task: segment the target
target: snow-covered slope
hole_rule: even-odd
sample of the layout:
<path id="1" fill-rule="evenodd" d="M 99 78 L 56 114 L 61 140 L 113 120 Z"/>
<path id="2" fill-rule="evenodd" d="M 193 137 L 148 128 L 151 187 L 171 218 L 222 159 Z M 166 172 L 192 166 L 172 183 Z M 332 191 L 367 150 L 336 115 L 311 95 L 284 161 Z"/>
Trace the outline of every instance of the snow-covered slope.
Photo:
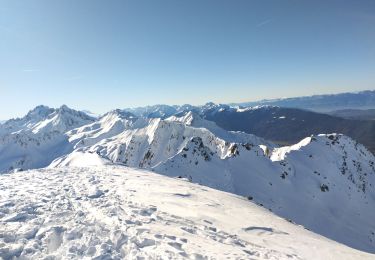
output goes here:
<path id="1" fill-rule="evenodd" d="M 74 128 L 93 122 L 94 118 L 87 116 L 85 113 L 73 110 L 64 105 L 57 109 L 49 108 L 45 106 L 39 106 L 29 112 L 25 117 L 17 119 L 11 119 L 0 125 L 0 172 L 8 171 L 19 168 L 24 169 L 37 168 L 46 166 L 54 159 L 72 150 L 72 148 L 65 133 Z"/>
<path id="2" fill-rule="evenodd" d="M 18 257 L 25 259 L 53 258 L 96 259 L 229 259 L 373 259 L 374 255 L 355 250 L 311 232 L 276 216 L 267 210 L 241 197 L 193 184 L 181 179 L 167 178 L 150 172 L 122 167 L 104 166 L 106 167 L 43 169 L 4 175 L 0 175 L 0 257 L 7 259 Z"/>
<path id="3" fill-rule="evenodd" d="M 250 146 L 232 144 L 232 155 L 222 160 L 198 138 L 194 138 L 180 153 L 154 168 L 154 171 L 170 176 L 181 176 L 205 185 L 222 190 L 249 197 L 278 214 L 305 226 L 316 232 L 356 248 L 368 251 L 375 252 L 375 224 L 373 220 L 375 215 L 375 179 L 374 156 L 362 146 L 345 136 L 332 134 L 310 137 L 291 147 L 276 148 L 271 151 L 264 147 Z"/>
<path id="4" fill-rule="evenodd" d="M 53 160 L 49 167 L 86 166 L 90 167 L 117 164 L 133 167 L 149 169 L 155 172 L 172 177 L 181 177 L 217 189 L 248 197 L 279 215 L 305 226 L 313 231 L 355 248 L 370 252 L 375 252 L 375 224 L 373 220 L 375 215 L 375 158 L 368 150 L 348 137 L 336 134 L 311 136 L 292 146 L 280 147 L 254 135 L 223 130 L 214 123 L 201 118 L 198 111 L 184 111 L 165 119 L 139 116 L 123 110 L 114 110 L 95 120 L 91 118 L 74 111 L 65 114 L 75 117 L 74 124 L 61 124 L 64 120 L 56 118 L 56 110 L 41 107 L 26 119 L 14 120 L 12 132 L 1 126 L 2 131 L 10 131 L 0 137 L 15 136 L 27 137 L 21 145 L 2 143 L 0 147 L 0 165 L 2 170 L 36 168 L 47 166 Z M 206 113 L 217 113 L 222 109 L 235 109 L 209 103 L 202 108 Z M 40 146 L 34 147 L 34 140 L 45 134 L 53 137 L 42 141 Z M 59 108 L 69 112 L 68 108 Z"/>

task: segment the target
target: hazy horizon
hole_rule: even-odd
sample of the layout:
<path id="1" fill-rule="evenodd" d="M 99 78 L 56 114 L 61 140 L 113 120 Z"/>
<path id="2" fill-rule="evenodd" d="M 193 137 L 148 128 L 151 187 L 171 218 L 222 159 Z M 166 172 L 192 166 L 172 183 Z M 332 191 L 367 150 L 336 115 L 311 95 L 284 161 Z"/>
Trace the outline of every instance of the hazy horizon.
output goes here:
<path id="1" fill-rule="evenodd" d="M 189 104 L 190 105 L 198 106 L 202 106 L 210 102 L 217 104 L 228 104 L 228 105 L 232 104 L 252 102 L 270 101 L 272 100 L 283 99 L 296 98 L 313 96 L 318 95 L 332 95 L 350 93 L 355 93 L 367 91 L 373 91 L 375 90 L 365 89 L 367 90 L 351 91 L 332 93 L 318 93 L 310 95 L 300 96 L 282 97 L 272 98 L 268 98 L 252 100 L 248 100 L 236 102 L 213 102 L 212 100 L 208 100 L 203 103 L 169 103 L 171 104 L 164 103 L 160 103 L 146 104 L 142 106 L 126 106 L 126 105 L 119 107 L 114 107 L 107 110 L 103 111 L 92 110 L 80 107 L 74 107 L 69 105 L 65 103 L 59 104 L 55 106 L 51 106 L 46 104 L 39 104 L 35 106 L 31 107 L 27 109 L 22 113 L 18 115 L 8 118 L 0 118 L 0 123 L 9 120 L 9 119 L 20 118 L 26 115 L 28 112 L 41 105 L 46 106 L 52 108 L 58 108 L 65 105 L 72 109 L 83 112 L 90 113 L 97 115 L 101 115 L 112 110 L 119 109 L 127 109 L 145 107 L 150 106 L 163 105 L 176 106 Z"/>

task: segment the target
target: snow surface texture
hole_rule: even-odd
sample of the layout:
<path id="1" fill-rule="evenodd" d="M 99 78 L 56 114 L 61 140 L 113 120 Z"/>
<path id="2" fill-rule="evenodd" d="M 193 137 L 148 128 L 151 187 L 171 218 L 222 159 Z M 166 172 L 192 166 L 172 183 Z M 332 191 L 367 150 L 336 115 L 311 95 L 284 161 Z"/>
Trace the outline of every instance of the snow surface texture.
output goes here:
<path id="1" fill-rule="evenodd" d="M 373 259 L 374 255 L 355 250 L 320 236 L 276 216 L 267 210 L 241 197 L 190 183 L 186 180 L 168 178 L 146 171 L 117 166 L 104 166 L 100 167 L 80 168 L 43 169 L 0 175 L 0 256 L 4 259 L 19 257 L 23 259 L 87 258 L 92 259 L 221 259 L 225 258 L 234 259 Z"/>
<path id="2" fill-rule="evenodd" d="M 367 149 L 348 137 L 336 134 L 308 137 L 293 146 L 281 147 L 256 136 L 239 132 L 228 132 L 218 127 L 215 123 L 202 119 L 197 111 L 181 112 L 165 119 L 133 114 L 127 111 L 115 110 L 95 119 L 81 112 L 72 110 L 64 106 L 58 110 L 39 106 L 22 119 L 11 120 L 0 126 L 0 171 L 7 172 L 48 166 L 51 168 L 73 166 L 84 166 L 91 167 L 117 164 L 127 166 L 146 169 L 172 177 L 181 177 L 200 184 L 246 197 L 279 215 L 327 237 L 355 248 L 373 253 L 375 252 L 375 190 L 375 158 Z M 229 107 L 209 103 L 200 109 L 213 112 Z M 51 138 L 40 139 L 40 135 Z M 159 114 L 168 115 L 157 110 Z"/>

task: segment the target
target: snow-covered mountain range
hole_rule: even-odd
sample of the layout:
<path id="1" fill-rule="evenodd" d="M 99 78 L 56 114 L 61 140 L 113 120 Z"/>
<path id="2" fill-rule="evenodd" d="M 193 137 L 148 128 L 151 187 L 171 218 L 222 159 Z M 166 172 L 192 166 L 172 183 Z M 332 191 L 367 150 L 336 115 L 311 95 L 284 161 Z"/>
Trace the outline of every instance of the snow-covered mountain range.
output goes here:
<path id="1" fill-rule="evenodd" d="M 349 109 L 375 109 L 375 90 L 365 90 L 365 91 L 330 94 L 317 95 L 297 97 L 289 98 L 269 99 L 251 102 L 232 104 L 230 105 L 249 106 L 270 105 L 275 106 L 306 109 L 314 111 L 323 112 L 327 112 L 336 110 Z"/>
<path id="2" fill-rule="evenodd" d="M 365 91 L 331 94 L 306 96 L 289 98 L 267 99 L 257 101 L 238 103 L 233 103 L 226 105 L 221 105 L 225 107 L 251 107 L 272 106 L 276 106 L 286 108 L 296 108 L 320 112 L 328 112 L 345 109 L 375 109 L 375 90 L 365 90 Z M 138 115 L 153 117 L 167 117 L 171 115 L 182 111 L 208 109 L 216 106 L 210 102 L 203 106 L 194 106 L 187 104 L 179 106 L 177 105 L 169 106 L 171 105 L 158 105 L 125 109 L 128 111 Z"/>
<path id="3" fill-rule="evenodd" d="M 302 225 L 315 232 L 357 249 L 375 253 L 375 164 L 375 157 L 362 145 L 344 135 L 326 133 L 306 137 L 295 145 L 282 147 L 254 135 L 241 132 L 227 131 L 202 117 L 227 109 L 241 111 L 255 108 L 239 108 L 209 103 L 201 107 L 195 107 L 187 105 L 179 107 L 158 106 L 139 109 L 113 110 L 97 118 L 64 106 L 57 109 L 40 106 L 29 112 L 25 117 L 8 121 L 0 126 L 0 172 L 8 172 L 45 167 L 66 169 L 66 167 L 90 167 L 102 165 L 119 165 L 150 170 L 163 175 L 182 178 L 213 188 L 243 196 L 285 218 Z"/>
<path id="4" fill-rule="evenodd" d="M 358 116 L 354 118 L 343 118 L 327 114 L 319 113 L 303 109 L 269 105 L 261 105 L 248 107 L 232 106 L 221 104 L 208 103 L 202 106 L 192 106 L 188 105 L 176 106 L 159 105 L 129 109 L 124 109 L 140 117 L 155 118 L 160 118 L 164 119 L 174 115 L 180 116 L 192 111 L 199 115 L 204 119 L 215 122 L 220 127 L 230 131 L 241 131 L 259 136 L 283 145 L 289 145 L 297 143 L 304 138 L 313 134 L 316 135 L 322 133 L 342 133 L 351 137 L 362 144 L 373 153 L 375 152 L 375 121 Z M 359 114 L 363 114 L 366 110 L 360 110 Z"/>

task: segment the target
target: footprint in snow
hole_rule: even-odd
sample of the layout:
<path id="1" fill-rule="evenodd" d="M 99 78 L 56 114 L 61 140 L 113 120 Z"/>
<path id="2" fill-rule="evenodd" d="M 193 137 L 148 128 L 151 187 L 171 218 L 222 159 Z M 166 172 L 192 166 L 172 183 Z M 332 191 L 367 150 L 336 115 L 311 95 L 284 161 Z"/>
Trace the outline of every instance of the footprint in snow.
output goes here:
<path id="1" fill-rule="evenodd" d="M 185 197 L 190 197 L 193 196 L 189 193 L 184 194 L 180 193 L 175 193 L 173 195 L 178 197 L 187 198 Z"/>
<path id="2" fill-rule="evenodd" d="M 14 213 L 2 219 L 3 222 L 24 222 L 28 219 L 36 217 L 31 215 L 30 215 L 26 212 L 20 212 L 18 213 Z"/>
<path id="3" fill-rule="evenodd" d="M 137 236 L 138 235 L 142 234 L 146 232 L 147 233 L 149 233 L 150 230 L 146 228 L 137 228 L 136 231 Z"/>
<path id="4" fill-rule="evenodd" d="M 156 210 L 157 212 L 157 208 L 156 207 L 152 207 L 147 209 L 142 209 L 137 212 L 135 211 L 132 212 L 137 213 L 142 216 L 151 216 Z"/>
<path id="5" fill-rule="evenodd" d="M 197 234 L 196 229 L 188 227 L 183 227 L 185 226 L 179 228 L 183 229 L 182 230 L 191 234 L 196 234 L 196 232 Z"/>
<path id="6" fill-rule="evenodd" d="M 66 230 L 63 227 L 59 226 L 55 226 L 57 227 L 53 227 L 49 230 L 47 230 L 45 234 L 39 234 L 39 236 L 43 237 L 42 240 L 46 245 L 46 248 L 48 252 L 53 252 L 57 250 L 59 248 L 63 241 L 63 235 Z"/>
<path id="7" fill-rule="evenodd" d="M 156 240 L 145 238 L 139 241 L 136 241 L 135 244 L 140 248 L 142 248 L 150 246 L 154 246 L 156 244 L 155 241 Z"/>
<path id="8" fill-rule="evenodd" d="M 162 239 L 163 237 L 163 235 L 159 234 L 155 234 L 154 237 L 158 239 Z"/>
<path id="9" fill-rule="evenodd" d="M 179 240 L 183 243 L 187 243 L 188 240 L 185 238 L 179 238 Z"/>
<path id="10" fill-rule="evenodd" d="M 93 199 L 98 198 L 104 195 L 104 192 L 102 190 L 96 189 L 92 191 L 88 194 L 88 198 Z"/>
<path id="11" fill-rule="evenodd" d="M 176 240 L 176 237 L 175 236 L 165 235 L 165 237 L 171 240 Z"/>
<path id="12" fill-rule="evenodd" d="M 178 250 L 182 250 L 182 244 L 177 242 L 170 242 L 167 244 L 174 248 Z"/>
<path id="13" fill-rule="evenodd" d="M 251 227 L 249 227 L 242 229 L 247 232 L 255 231 L 259 231 L 261 233 L 267 232 L 275 234 L 278 234 L 289 235 L 289 233 L 281 231 L 274 230 L 273 228 L 265 227 L 249 226 Z"/>

